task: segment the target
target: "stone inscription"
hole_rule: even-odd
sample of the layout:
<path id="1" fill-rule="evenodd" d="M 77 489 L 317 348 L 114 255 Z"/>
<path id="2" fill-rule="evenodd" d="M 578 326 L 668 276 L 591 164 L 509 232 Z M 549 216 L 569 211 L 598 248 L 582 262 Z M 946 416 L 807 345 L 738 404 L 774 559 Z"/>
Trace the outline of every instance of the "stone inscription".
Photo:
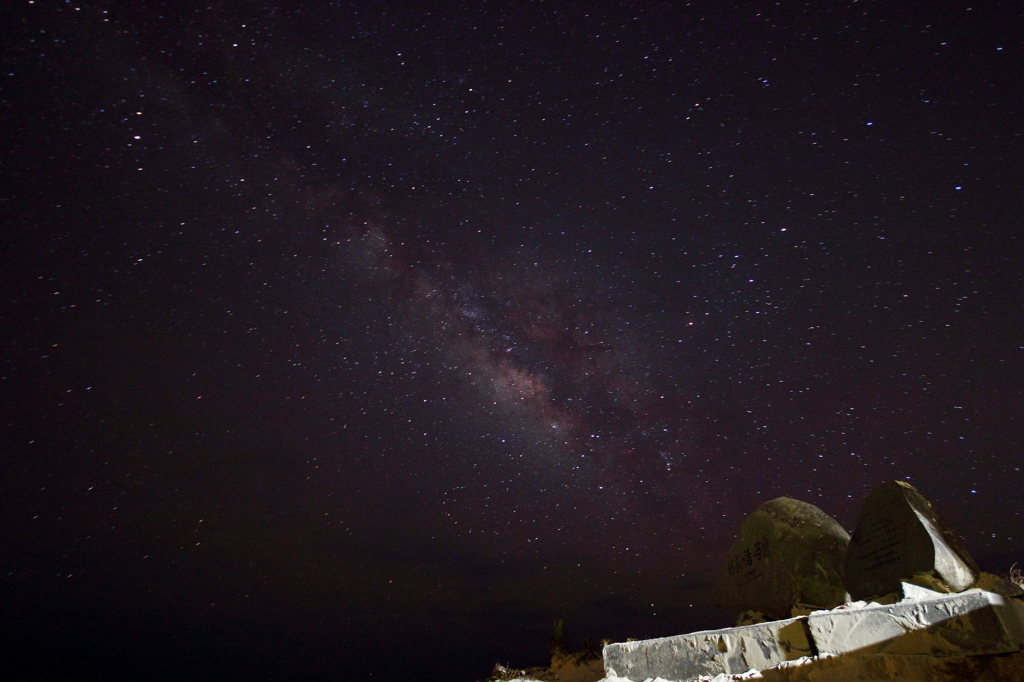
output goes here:
<path id="1" fill-rule="evenodd" d="M 863 531 L 863 536 L 858 538 L 855 548 L 855 557 L 864 572 L 873 572 L 882 567 L 900 563 L 906 559 L 898 549 L 905 543 L 914 520 L 906 513 L 901 514 L 883 513 L 869 520 Z"/>
<path id="2" fill-rule="evenodd" d="M 769 535 L 764 535 L 751 546 L 745 548 L 729 559 L 727 566 L 727 571 L 730 576 L 740 576 L 745 583 L 759 577 L 764 573 L 760 570 L 750 570 L 771 556 L 771 549 Z"/>
<path id="3" fill-rule="evenodd" d="M 719 577 L 711 595 L 712 603 L 740 614 L 749 611 L 758 611 L 773 619 L 788 618 L 794 604 L 805 603 L 830 608 L 842 603 L 845 591 L 842 585 L 842 567 L 849 536 L 837 523 L 814 506 L 786 497 L 780 497 L 763 504 L 743 521 L 736 540 L 725 556 Z"/>

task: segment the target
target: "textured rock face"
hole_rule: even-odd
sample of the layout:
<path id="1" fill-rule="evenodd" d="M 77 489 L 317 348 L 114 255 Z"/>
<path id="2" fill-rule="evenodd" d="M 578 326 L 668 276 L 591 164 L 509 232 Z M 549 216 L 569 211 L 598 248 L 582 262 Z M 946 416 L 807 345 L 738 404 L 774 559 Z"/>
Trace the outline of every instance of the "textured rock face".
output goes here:
<path id="1" fill-rule="evenodd" d="M 763 670 L 761 675 L 732 676 L 716 678 L 715 682 L 764 680 L 768 682 L 878 682 L 883 681 L 916 682 L 1024 682 L 1024 651 L 1013 654 L 942 658 L 893 654 L 877 654 L 858 656 L 851 660 L 846 657 L 815 658 L 810 664 Z"/>
<path id="2" fill-rule="evenodd" d="M 812 653 L 805 622 L 802 618 L 778 621 L 724 630 L 700 632 L 672 637 L 607 645 L 603 652 L 605 672 L 610 677 L 618 677 L 636 681 L 658 678 L 666 680 L 692 680 L 705 676 L 746 672 L 751 669 L 758 670 L 807 656 Z"/>
<path id="3" fill-rule="evenodd" d="M 815 506 L 791 498 L 781 497 L 764 504 L 748 516 L 741 527 L 738 539 L 728 552 L 725 564 L 711 596 L 713 604 L 738 612 L 758 611 L 773 619 L 788 618 L 797 605 L 827 609 L 844 603 L 846 594 L 842 576 L 849 535 L 838 523 Z"/>
<path id="4" fill-rule="evenodd" d="M 1024 604 L 998 594 L 977 590 L 972 590 L 961 594 L 941 595 L 889 605 L 871 605 L 861 608 L 812 613 L 808 619 L 808 626 L 819 654 L 880 654 L 925 655 L 940 657 L 1003 654 L 1018 651 L 1024 641 Z"/>
<path id="5" fill-rule="evenodd" d="M 640 682 L 651 679 L 684 682 L 764 679 L 791 682 L 877 682 L 881 680 L 903 680 L 907 682 L 942 682 L 965 679 L 990 682 L 1024 681 L 1024 659 L 1020 653 L 1024 640 L 1024 600 L 974 589 L 960 594 L 938 594 L 920 590 L 921 599 L 909 599 L 889 605 L 858 603 L 787 620 L 658 639 L 609 645 L 604 648 L 605 682 Z"/>
<path id="6" fill-rule="evenodd" d="M 899 590 L 901 581 L 911 582 L 941 592 L 959 592 L 971 587 L 977 579 L 979 570 L 956 535 L 934 508 L 916 489 L 904 482 L 892 481 L 879 486 L 868 496 L 858 517 L 856 529 L 847 551 L 845 569 L 845 586 L 853 600 L 874 598 Z"/>

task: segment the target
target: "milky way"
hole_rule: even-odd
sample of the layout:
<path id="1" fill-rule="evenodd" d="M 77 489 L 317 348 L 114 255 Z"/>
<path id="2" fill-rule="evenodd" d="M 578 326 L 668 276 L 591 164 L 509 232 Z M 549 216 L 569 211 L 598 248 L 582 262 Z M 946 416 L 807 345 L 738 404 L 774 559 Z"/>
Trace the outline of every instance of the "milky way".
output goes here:
<path id="1" fill-rule="evenodd" d="M 523 246 L 487 259 L 496 265 L 485 269 L 468 262 L 459 268 L 428 244 L 413 243 L 413 236 L 397 237 L 376 221 L 353 228 L 338 248 L 393 305 L 389 321 L 414 349 L 427 350 L 486 407 L 485 411 L 529 446 L 530 458 L 555 459 L 568 476 L 590 482 L 601 476 L 610 489 L 677 494 L 687 472 L 700 466 L 687 460 L 688 446 L 696 436 L 687 421 L 693 392 L 675 369 L 668 372 L 660 338 L 664 330 L 641 330 L 646 312 L 635 298 L 638 292 L 609 283 L 600 274 L 600 263 L 580 270 L 588 254 L 569 260 L 542 249 Z M 677 353 L 685 353 L 687 339 L 677 339 Z"/>
<path id="2" fill-rule="evenodd" d="M 1021 454 L 1019 69 L 1015 17 L 1003 7 L 845 3 L 533 3 L 232 4 L 126 2 L 12 4 L 0 75 L 0 110 L 8 140 L 1 165 L 3 238 L 0 524 L 0 598 L 8 623 L 0 658 L 29 663 L 45 679 L 483 679 L 494 662 L 545 663 L 550 623 L 564 618 L 577 639 L 652 637 L 728 625 L 733 615 L 711 605 L 708 593 L 740 522 L 762 502 L 784 495 L 815 504 L 850 531 L 863 498 L 883 480 L 909 480 L 945 514 L 983 569 L 1000 573 L 1021 559 Z"/>

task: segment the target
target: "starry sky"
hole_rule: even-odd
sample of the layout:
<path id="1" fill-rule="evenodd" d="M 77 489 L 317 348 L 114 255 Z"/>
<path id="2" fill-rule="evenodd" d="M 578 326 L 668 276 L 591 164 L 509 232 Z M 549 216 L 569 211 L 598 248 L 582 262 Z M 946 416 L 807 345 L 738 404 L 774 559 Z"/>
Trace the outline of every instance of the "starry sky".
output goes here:
<path id="1" fill-rule="evenodd" d="M 0 152 L 3 297 L 0 301 L 0 597 L 4 618 L 0 669 L 28 668 L 24 679 L 406 679 L 469 682 L 485 678 L 494 662 L 543 665 L 553 619 L 566 619 L 571 640 L 660 636 L 731 625 L 731 614 L 708 603 L 708 592 L 744 515 L 782 494 L 817 505 L 852 532 L 861 501 L 880 482 L 907 479 L 942 511 L 984 569 L 1002 573 L 1024 558 L 1021 353 L 1021 47 L 1017 4 L 1008 2 L 487 2 L 76 2 L 16 0 L 3 8 L 0 107 L 5 141 Z"/>

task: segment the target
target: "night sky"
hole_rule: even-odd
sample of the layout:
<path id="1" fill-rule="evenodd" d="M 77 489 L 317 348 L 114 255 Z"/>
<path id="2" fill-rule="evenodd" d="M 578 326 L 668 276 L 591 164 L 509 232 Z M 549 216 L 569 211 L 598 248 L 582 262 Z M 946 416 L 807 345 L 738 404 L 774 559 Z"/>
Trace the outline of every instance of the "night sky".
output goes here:
<path id="1" fill-rule="evenodd" d="M 0 15 L 0 204 L 2 295 L 0 302 L 0 673 L 7 679 L 365 679 L 469 682 L 486 678 L 494 662 L 544 665 L 552 620 L 566 619 L 571 640 L 660 636 L 731 625 L 732 615 L 707 601 L 722 560 L 745 514 L 782 494 L 817 505 L 851 531 L 862 500 L 883 480 L 907 480 L 938 506 L 985 570 L 1001 573 L 1024 561 L 1021 335 L 1021 55 L 1017 2 L 472 2 L 75 2 L 15 0 Z"/>

